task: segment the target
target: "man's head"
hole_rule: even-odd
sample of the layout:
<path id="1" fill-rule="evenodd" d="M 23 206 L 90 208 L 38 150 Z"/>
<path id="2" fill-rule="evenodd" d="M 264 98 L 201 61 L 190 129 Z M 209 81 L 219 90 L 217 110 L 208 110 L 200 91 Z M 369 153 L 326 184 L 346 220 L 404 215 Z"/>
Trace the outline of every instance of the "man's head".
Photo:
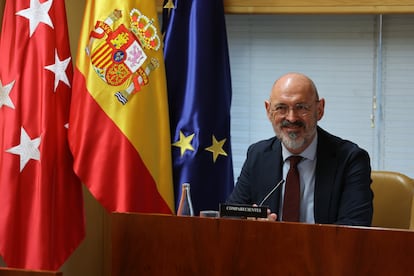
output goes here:
<path id="1" fill-rule="evenodd" d="M 323 116 L 325 103 L 324 99 L 320 99 L 315 85 L 311 79 L 304 75 L 299 73 L 288 73 L 276 80 L 272 88 L 269 100 L 264 102 L 268 118 L 271 122 L 277 137 L 281 140 L 285 147 L 293 154 L 299 154 L 309 146 L 316 134 L 317 123 Z"/>

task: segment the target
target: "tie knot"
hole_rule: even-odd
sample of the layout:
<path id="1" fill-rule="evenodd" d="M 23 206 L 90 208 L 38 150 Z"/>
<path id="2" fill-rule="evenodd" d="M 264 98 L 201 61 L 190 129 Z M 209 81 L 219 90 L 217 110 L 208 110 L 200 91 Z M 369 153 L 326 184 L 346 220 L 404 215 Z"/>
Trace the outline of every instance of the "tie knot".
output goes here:
<path id="1" fill-rule="evenodd" d="M 297 165 L 303 158 L 302 156 L 294 155 L 293 155 L 288 158 L 290 162 L 290 167 L 296 167 Z"/>

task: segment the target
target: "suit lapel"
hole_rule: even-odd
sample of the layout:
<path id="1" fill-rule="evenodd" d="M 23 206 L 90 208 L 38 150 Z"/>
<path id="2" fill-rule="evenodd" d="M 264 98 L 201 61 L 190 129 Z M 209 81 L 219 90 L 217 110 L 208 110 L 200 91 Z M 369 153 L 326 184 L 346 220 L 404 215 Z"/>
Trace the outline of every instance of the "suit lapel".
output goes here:
<path id="1" fill-rule="evenodd" d="M 336 171 L 338 159 L 335 150 L 336 147 L 332 145 L 331 141 L 329 138 L 329 134 L 319 128 L 318 129 L 317 161 L 316 167 L 315 184 L 314 207 L 315 223 L 322 223 L 328 220 L 335 180 Z"/>

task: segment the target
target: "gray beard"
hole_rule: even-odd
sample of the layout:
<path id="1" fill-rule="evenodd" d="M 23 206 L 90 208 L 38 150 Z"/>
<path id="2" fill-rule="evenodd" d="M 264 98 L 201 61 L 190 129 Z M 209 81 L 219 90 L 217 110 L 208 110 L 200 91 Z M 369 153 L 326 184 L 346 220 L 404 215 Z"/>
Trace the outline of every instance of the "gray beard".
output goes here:
<path id="1" fill-rule="evenodd" d="M 303 138 L 298 138 L 296 134 L 297 133 L 291 132 L 286 136 L 282 134 L 279 138 L 285 146 L 286 148 L 295 150 L 301 148 L 305 143 L 305 139 Z"/>

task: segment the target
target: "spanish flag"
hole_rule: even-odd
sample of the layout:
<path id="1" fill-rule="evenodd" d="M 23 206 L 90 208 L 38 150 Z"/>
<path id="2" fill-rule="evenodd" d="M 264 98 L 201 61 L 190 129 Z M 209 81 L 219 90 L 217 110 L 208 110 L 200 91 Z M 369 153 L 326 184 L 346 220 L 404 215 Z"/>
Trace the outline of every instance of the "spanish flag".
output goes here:
<path id="1" fill-rule="evenodd" d="M 162 38 L 156 11 L 155 1 L 137 1 L 87 0 L 82 31 L 80 36 L 73 83 L 73 89 L 69 125 L 69 142 L 74 158 L 74 170 L 93 195 L 110 212 L 121 212 L 174 213 L 174 204 L 170 136 L 164 62 L 163 57 Z"/>

